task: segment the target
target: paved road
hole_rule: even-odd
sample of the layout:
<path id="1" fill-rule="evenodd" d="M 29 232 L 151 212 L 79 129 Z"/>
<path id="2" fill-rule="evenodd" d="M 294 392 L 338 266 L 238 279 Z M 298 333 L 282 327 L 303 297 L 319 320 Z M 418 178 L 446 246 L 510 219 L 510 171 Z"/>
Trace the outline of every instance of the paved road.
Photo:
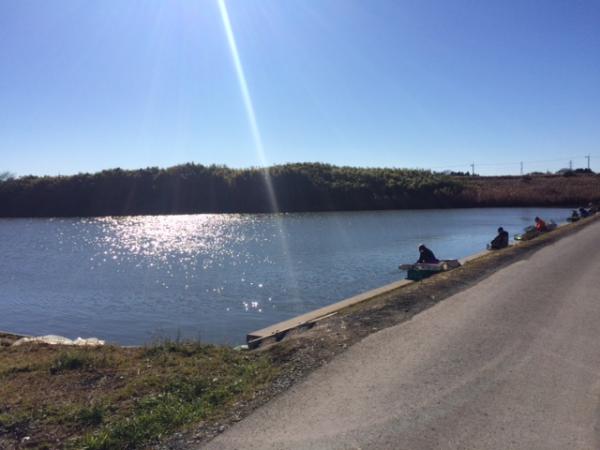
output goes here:
<path id="1" fill-rule="evenodd" d="M 442 302 L 405 323 L 372 335 L 311 375 L 307 379 L 216 438 L 205 448 L 212 449 L 485 449 L 600 449 L 600 226 L 599 222 L 538 252 L 529 258 L 505 268 L 479 284 Z"/>

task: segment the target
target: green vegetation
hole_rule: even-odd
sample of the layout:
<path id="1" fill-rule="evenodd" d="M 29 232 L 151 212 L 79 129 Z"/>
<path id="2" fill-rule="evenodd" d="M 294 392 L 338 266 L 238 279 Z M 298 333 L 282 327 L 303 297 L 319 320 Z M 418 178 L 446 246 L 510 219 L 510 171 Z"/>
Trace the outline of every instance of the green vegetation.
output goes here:
<path id="1" fill-rule="evenodd" d="M 61 352 L 52 362 L 49 369 L 50 374 L 57 374 L 71 370 L 91 370 L 106 367 L 109 365 L 106 354 L 95 354 L 85 350 L 78 349 L 76 350 Z"/>
<path id="2" fill-rule="evenodd" d="M 52 177 L 25 177 L 0 179 L 0 217 L 98 216 L 111 215 L 271 212 L 275 210 L 283 212 L 467 207 L 484 206 L 560 206 L 574 205 L 600 200 L 600 177 L 584 170 L 555 175 L 542 174 L 519 177 L 490 177 L 468 176 L 463 173 L 438 174 L 423 170 L 340 167 L 315 163 L 298 163 L 275 166 L 265 169 L 232 169 L 222 166 L 207 166 L 187 164 L 164 169 L 152 168 L 129 171 L 114 169 L 92 174 Z M 268 193 L 271 186 L 276 200 L 276 207 Z"/>
<path id="3" fill-rule="evenodd" d="M 452 206 L 450 202 L 462 191 L 462 184 L 446 176 L 419 170 L 387 169 L 370 169 L 332 166 L 323 164 L 291 164 L 272 167 L 266 170 L 260 169 L 235 170 L 226 167 L 187 164 L 166 169 L 151 168 L 132 171 L 116 169 L 93 174 L 82 174 L 65 177 L 23 177 L 0 182 L 0 216 L 9 217 L 79 216 L 216 212 L 272 212 L 274 208 L 270 199 L 265 173 L 269 174 L 279 211 L 315 211 L 385 209 Z"/>
<path id="4" fill-rule="evenodd" d="M 0 182 L 8 180 L 14 178 L 14 175 L 11 173 L 6 171 L 4 172 L 0 172 Z"/>
<path id="5" fill-rule="evenodd" d="M 141 448 L 197 423 L 214 421 L 231 413 L 240 402 L 247 401 L 272 382 L 278 371 L 265 354 L 246 354 L 232 349 L 189 342 L 165 342 L 142 348 L 128 348 L 108 347 L 75 349 L 31 344 L 15 347 L 0 347 L 0 448 L 18 448 L 25 438 L 28 448 L 125 449 Z"/>

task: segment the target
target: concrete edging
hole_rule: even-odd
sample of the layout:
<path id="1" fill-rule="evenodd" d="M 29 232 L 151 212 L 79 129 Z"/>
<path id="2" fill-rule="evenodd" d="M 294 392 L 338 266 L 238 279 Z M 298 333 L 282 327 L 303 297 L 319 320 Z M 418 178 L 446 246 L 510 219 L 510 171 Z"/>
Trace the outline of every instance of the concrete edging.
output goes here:
<path id="1" fill-rule="evenodd" d="M 257 348 L 264 340 L 271 339 L 278 341 L 282 339 L 287 333 L 295 329 L 306 327 L 310 327 L 318 321 L 335 314 L 339 311 L 362 302 L 368 301 L 415 283 L 415 281 L 403 279 L 365 292 L 345 299 L 327 306 L 311 311 L 287 320 L 272 325 L 259 330 L 248 333 L 246 337 L 247 343 L 250 349 Z M 486 255 L 491 251 L 485 250 L 475 254 L 464 257 L 458 260 L 462 265 Z"/>
<path id="2" fill-rule="evenodd" d="M 246 337 L 247 344 L 250 349 L 258 348 L 264 340 L 272 340 L 279 341 L 290 331 L 304 327 L 308 328 L 313 326 L 317 322 L 331 316 L 344 309 L 362 302 L 368 301 L 415 283 L 415 281 L 403 279 L 365 292 L 326 306 L 303 314 L 258 330 L 248 333 Z M 480 252 L 457 259 L 462 266 L 469 262 L 476 260 L 490 253 L 492 251 L 487 249 Z M 521 245 L 524 241 L 516 241 L 508 247 Z M 569 223 L 564 223 L 557 226 L 557 229 L 569 225 Z"/>
<path id="3" fill-rule="evenodd" d="M 269 338 L 280 339 L 288 332 L 294 329 L 305 326 L 309 326 L 316 322 L 332 315 L 343 309 L 374 298 L 388 293 L 392 291 L 414 283 L 412 280 L 400 280 L 362 293 L 327 306 L 308 312 L 293 318 L 247 334 L 247 343 L 250 349 L 258 347 L 263 340 Z"/>

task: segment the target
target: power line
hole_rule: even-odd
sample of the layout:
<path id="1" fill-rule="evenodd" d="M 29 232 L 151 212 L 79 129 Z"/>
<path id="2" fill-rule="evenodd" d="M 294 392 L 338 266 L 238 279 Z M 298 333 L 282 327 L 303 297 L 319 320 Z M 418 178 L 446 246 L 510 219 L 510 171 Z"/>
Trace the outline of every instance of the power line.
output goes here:
<path id="1" fill-rule="evenodd" d="M 583 158 L 587 159 L 587 163 L 588 169 L 591 168 L 590 161 L 591 156 L 597 156 L 589 154 L 588 155 L 568 156 L 557 158 L 538 160 L 526 160 L 514 162 L 484 162 L 476 164 L 479 167 L 520 167 L 523 174 L 524 164 L 531 165 L 560 162 L 568 162 L 571 169 L 573 165 L 573 160 L 583 159 Z M 470 163 L 457 164 L 455 163 L 442 166 L 432 167 L 429 169 L 434 170 L 439 170 L 463 167 L 465 168 L 469 167 L 473 172 L 475 163 L 474 161 Z"/>

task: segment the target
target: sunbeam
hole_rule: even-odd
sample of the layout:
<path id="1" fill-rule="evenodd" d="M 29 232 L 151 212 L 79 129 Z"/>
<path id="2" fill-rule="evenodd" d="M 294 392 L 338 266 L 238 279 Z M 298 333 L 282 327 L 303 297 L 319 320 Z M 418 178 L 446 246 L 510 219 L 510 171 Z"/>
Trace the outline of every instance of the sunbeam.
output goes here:
<path id="1" fill-rule="evenodd" d="M 235 69 L 252 134 L 255 148 L 262 168 L 263 177 L 265 184 L 271 209 L 275 213 L 279 213 L 279 208 L 272 181 L 268 168 L 268 163 L 256 117 L 252 100 L 246 79 L 229 16 L 225 0 L 218 0 L 218 4 L 220 13 L 223 23 Z M 299 300 L 299 291 L 297 279 L 291 258 L 285 230 L 284 230 L 281 218 L 276 216 L 276 219 L 279 230 L 280 240 L 285 260 L 288 268 L 287 272 L 291 282 L 295 300 Z"/>
<path id="2" fill-rule="evenodd" d="M 273 185 L 268 169 L 268 163 L 256 117 L 255 111 L 242 64 L 229 16 L 225 0 L 218 0 L 218 4 L 225 31 L 241 92 L 245 108 L 250 125 L 255 148 L 261 165 L 271 208 L 273 212 L 279 212 L 278 204 L 274 190 Z"/>

